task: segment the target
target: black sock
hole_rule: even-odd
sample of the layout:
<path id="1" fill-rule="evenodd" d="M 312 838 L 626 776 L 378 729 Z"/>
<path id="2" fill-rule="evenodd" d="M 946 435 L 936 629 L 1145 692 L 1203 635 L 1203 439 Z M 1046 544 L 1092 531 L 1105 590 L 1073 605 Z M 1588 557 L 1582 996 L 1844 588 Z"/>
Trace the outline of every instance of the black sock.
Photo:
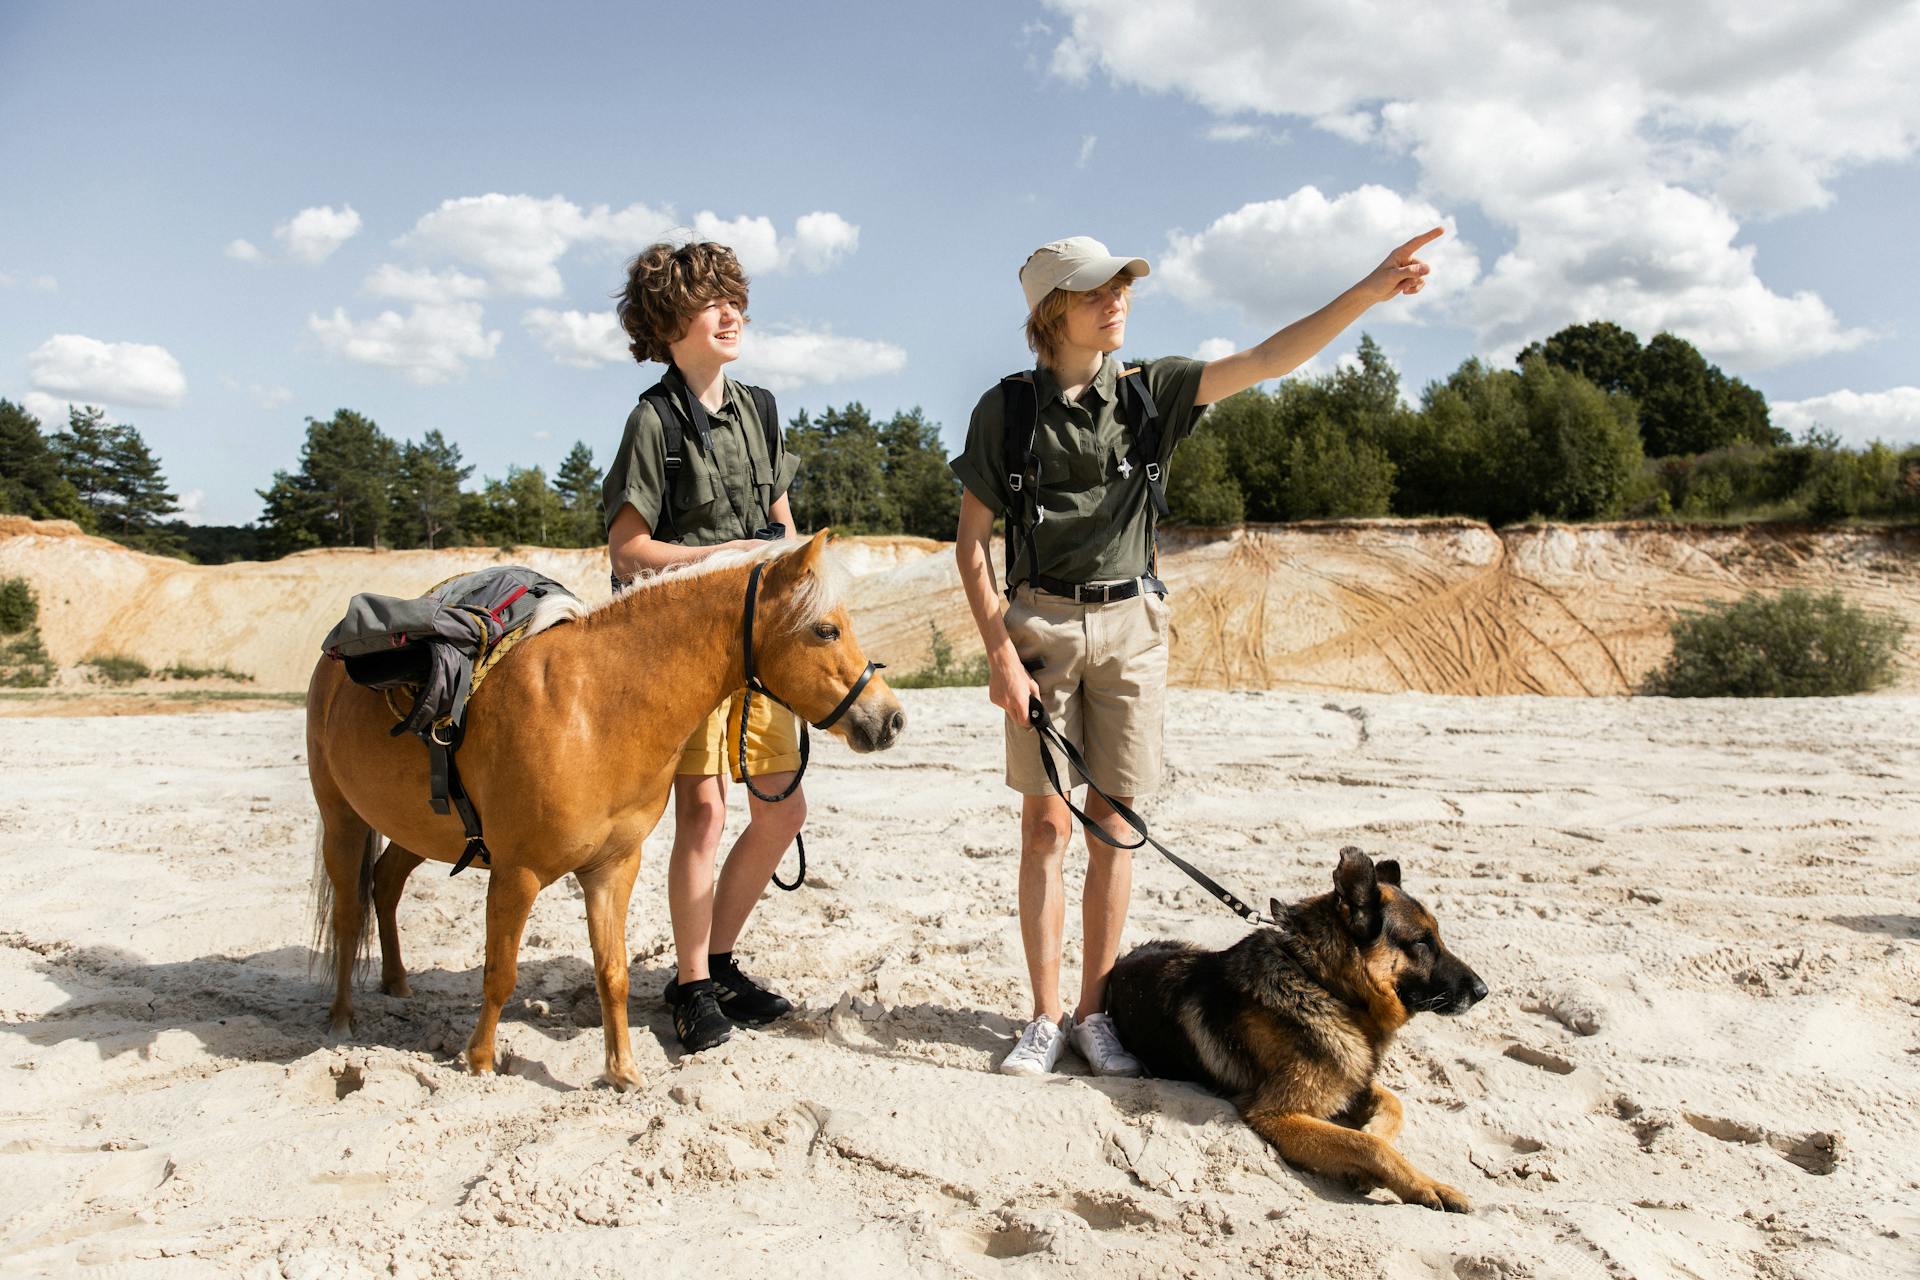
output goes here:
<path id="1" fill-rule="evenodd" d="M 731 966 L 733 962 L 731 949 L 727 952 L 709 953 L 709 962 L 710 972 L 715 968 L 722 968 Z"/>

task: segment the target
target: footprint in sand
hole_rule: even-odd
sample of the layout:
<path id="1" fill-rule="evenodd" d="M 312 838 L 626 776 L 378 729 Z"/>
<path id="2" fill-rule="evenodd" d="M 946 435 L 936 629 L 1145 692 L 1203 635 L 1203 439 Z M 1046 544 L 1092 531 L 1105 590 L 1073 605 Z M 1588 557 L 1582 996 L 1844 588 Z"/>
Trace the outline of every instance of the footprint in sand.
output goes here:
<path id="1" fill-rule="evenodd" d="M 1844 1150 L 1844 1141 L 1839 1134 L 1826 1131 L 1812 1131 L 1796 1135 L 1779 1133 L 1730 1119 L 1687 1112 L 1682 1116 L 1690 1126 L 1701 1133 L 1732 1144 L 1745 1145 L 1764 1144 L 1780 1154 L 1786 1160 L 1810 1173 L 1823 1176 L 1832 1173 L 1840 1161 Z"/>
<path id="2" fill-rule="evenodd" d="M 1506 1057 L 1528 1064 L 1557 1075 L 1569 1075 L 1577 1069 L 1574 1063 L 1550 1053 L 1516 1043 L 1508 1046 L 1503 1052 Z"/>

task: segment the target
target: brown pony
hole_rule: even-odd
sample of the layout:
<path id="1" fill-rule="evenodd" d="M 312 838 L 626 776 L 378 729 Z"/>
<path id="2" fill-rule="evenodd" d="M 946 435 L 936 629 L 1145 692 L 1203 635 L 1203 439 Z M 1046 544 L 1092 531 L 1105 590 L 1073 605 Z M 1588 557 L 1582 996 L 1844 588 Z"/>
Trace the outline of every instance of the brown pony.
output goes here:
<path id="1" fill-rule="evenodd" d="M 491 861 L 487 892 L 483 1010 L 467 1046 L 468 1067 L 477 1074 L 495 1068 L 495 1026 L 515 984 L 520 936 L 537 892 L 567 873 L 583 890 L 605 1037 L 607 1080 L 622 1090 L 640 1083 L 628 1040 L 625 920 L 644 841 L 664 811 L 682 744 L 708 713 L 746 681 L 742 622 L 749 573 L 763 563 L 754 627 L 754 664 L 763 683 L 811 722 L 827 718 L 867 666 L 839 598 L 846 575 L 827 550 L 824 530 L 805 543 L 770 544 L 766 551 L 716 555 L 692 568 L 645 580 L 604 605 L 523 641 L 489 676 L 470 706 L 457 768 L 482 818 Z M 311 677 L 307 705 L 308 765 L 320 821 L 316 859 L 316 935 L 333 961 L 336 991 L 329 1022 L 335 1036 L 351 1031 L 351 978 L 366 939 L 368 904 L 377 911 L 385 992 L 408 995 L 394 914 L 407 877 L 424 860 L 453 863 L 466 845 L 459 817 L 435 814 L 428 803 L 428 755 L 417 740 L 389 736 L 394 718 L 382 694 L 349 682 L 340 663 L 322 658 Z M 886 749 L 897 740 L 906 717 L 882 678 L 874 677 L 832 728 L 858 752 Z"/>

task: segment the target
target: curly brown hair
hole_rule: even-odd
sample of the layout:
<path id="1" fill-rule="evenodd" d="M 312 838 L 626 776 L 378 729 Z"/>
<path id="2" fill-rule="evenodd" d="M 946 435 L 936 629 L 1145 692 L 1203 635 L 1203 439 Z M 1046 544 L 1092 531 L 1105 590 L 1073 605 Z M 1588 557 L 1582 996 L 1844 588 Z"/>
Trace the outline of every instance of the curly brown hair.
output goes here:
<path id="1" fill-rule="evenodd" d="M 733 301 L 741 310 L 743 324 L 748 300 L 748 280 L 731 248 L 714 242 L 694 242 L 678 246 L 664 242 L 650 245 L 627 264 L 627 281 L 616 309 L 623 329 L 631 339 L 630 350 L 636 362 L 670 362 L 669 344 L 684 336 L 691 318 L 708 304 L 725 299 Z"/>

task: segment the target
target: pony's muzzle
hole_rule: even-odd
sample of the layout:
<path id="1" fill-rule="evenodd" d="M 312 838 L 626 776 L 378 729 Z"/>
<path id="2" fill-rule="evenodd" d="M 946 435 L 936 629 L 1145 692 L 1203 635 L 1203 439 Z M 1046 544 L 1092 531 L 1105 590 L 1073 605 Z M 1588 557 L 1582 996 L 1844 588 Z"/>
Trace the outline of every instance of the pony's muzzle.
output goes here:
<path id="1" fill-rule="evenodd" d="M 844 718 L 845 738 L 851 748 L 858 753 L 886 750 L 894 745 L 904 731 L 906 718 L 904 710 L 890 691 L 883 687 L 870 692 L 851 707 Z"/>

